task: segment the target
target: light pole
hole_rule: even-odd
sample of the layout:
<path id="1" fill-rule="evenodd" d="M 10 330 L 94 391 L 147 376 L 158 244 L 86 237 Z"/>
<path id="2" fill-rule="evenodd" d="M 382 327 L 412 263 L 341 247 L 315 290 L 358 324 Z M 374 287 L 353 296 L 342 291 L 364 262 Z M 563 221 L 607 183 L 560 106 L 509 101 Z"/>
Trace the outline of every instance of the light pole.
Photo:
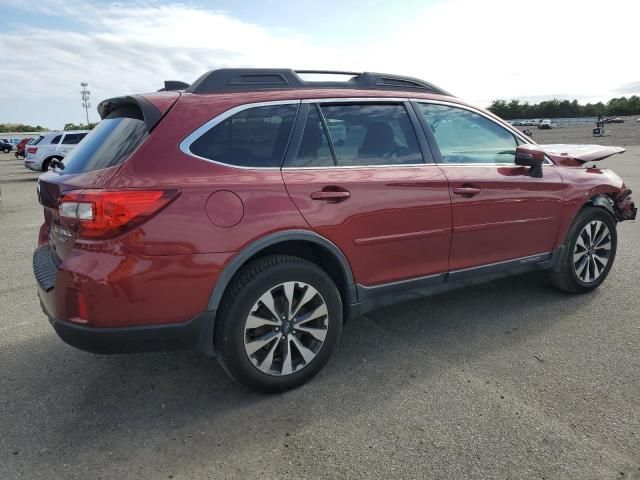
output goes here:
<path id="1" fill-rule="evenodd" d="M 81 82 L 82 89 L 81 93 L 83 109 L 84 107 L 86 115 L 86 120 L 87 128 L 89 128 L 89 118 L 88 111 L 91 106 L 90 99 L 90 91 L 85 88 L 89 85 L 88 84 L 87 82 Z"/>

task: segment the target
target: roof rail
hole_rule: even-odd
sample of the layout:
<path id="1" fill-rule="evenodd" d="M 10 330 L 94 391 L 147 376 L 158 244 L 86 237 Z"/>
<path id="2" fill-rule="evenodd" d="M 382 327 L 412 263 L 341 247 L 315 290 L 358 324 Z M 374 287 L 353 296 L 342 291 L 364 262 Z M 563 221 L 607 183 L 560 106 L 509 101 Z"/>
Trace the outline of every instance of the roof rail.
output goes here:
<path id="1" fill-rule="evenodd" d="M 432 84 L 416 78 L 383 73 L 324 70 L 263 69 L 255 68 L 224 68 L 207 72 L 190 85 L 185 91 L 191 93 L 217 93 L 273 89 L 335 88 L 390 90 L 419 91 L 445 95 L 450 94 Z M 353 77 L 345 81 L 305 81 L 300 74 L 335 75 L 344 75 Z"/>

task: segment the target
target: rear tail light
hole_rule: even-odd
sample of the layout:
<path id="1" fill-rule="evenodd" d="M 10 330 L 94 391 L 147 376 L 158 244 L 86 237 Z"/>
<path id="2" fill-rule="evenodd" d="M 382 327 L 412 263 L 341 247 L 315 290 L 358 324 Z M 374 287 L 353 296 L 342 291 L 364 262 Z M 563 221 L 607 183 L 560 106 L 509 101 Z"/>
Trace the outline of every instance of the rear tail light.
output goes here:
<path id="1" fill-rule="evenodd" d="M 33 154 L 37 153 L 38 147 L 29 147 L 28 146 L 27 151 L 29 154 Z"/>
<path id="2" fill-rule="evenodd" d="M 76 226 L 78 237 L 88 239 L 101 239 L 115 236 L 142 223 L 154 215 L 176 198 L 179 193 L 179 189 L 166 189 L 164 190 L 83 190 L 66 192 L 61 196 L 58 208 L 60 219 L 66 223 Z"/>

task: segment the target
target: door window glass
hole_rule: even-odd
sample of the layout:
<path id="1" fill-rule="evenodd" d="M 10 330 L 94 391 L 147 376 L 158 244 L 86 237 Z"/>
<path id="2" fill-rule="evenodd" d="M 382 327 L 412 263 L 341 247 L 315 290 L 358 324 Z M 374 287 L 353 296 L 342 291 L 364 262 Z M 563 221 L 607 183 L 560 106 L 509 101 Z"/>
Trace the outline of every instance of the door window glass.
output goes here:
<path id="1" fill-rule="evenodd" d="M 421 104 L 420 108 L 437 142 L 444 163 L 479 164 L 514 164 L 515 159 L 516 139 L 514 135 L 503 127 L 481 115 L 461 108 L 435 104 Z"/>
<path id="2" fill-rule="evenodd" d="M 337 166 L 370 166 L 424 163 L 419 147 L 416 135 L 406 110 L 402 104 L 356 104 L 342 105 L 321 105 L 321 109 L 326 121 L 336 155 Z"/>
<path id="3" fill-rule="evenodd" d="M 57 135 L 51 140 L 50 144 L 58 144 L 60 142 L 61 136 L 62 135 Z"/>

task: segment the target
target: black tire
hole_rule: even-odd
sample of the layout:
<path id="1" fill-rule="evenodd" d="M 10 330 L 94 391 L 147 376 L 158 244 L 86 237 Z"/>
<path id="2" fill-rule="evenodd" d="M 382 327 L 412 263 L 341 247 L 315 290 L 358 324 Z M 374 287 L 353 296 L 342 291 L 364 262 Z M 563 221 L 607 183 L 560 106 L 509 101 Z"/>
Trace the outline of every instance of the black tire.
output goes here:
<path id="1" fill-rule="evenodd" d="M 61 157 L 54 156 L 46 159 L 45 160 L 42 165 L 42 170 L 43 172 L 47 172 L 53 160 L 60 160 L 63 158 Z"/>
<path id="2" fill-rule="evenodd" d="M 567 235 L 562 254 L 556 267 L 550 273 L 550 281 L 554 287 L 569 293 L 587 293 L 598 287 L 606 278 L 614 263 L 617 246 L 617 237 L 616 222 L 610 213 L 602 207 L 587 206 L 578 213 Z M 586 226 L 593 221 L 601 221 L 607 226 L 611 239 L 611 248 L 607 264 L 601 274 L 593 281 L 585 282 L 579 277 L 574 266 L 574 254 L 578 237 Z"/>
<path id="3" fill-rule="evenodd" d="M 6 148 L 2 151 L 5 153 L 10 153 L 11 150 L 7 148 Z"/>
<path id="4" fill-rule="evenodd" d="M 343 311 L 341 298 L 336 286 L 327 274 L 315 264 L 297 257 L 282 255 L 271 255 L 254 260 L 240 270 L 227 288 L 217 315 L 214 340 L 218 360 L 226 372 L 236 381 L 252 390 L 269 393 L 279 392 L 298 387 L 312 378 L 324 367 L 338 343 L 343 323 Z M 327 308 L 326 335 L 323 343 L 313 359 L 301 369 L 285 375 L 277 376 L 262 372 L 250 359 L 245 349 L 245 324 L 253 307 L 261 296 L 283 283 L 292 281 L 305 283 L 313 287 L 319 293 Z"/>

